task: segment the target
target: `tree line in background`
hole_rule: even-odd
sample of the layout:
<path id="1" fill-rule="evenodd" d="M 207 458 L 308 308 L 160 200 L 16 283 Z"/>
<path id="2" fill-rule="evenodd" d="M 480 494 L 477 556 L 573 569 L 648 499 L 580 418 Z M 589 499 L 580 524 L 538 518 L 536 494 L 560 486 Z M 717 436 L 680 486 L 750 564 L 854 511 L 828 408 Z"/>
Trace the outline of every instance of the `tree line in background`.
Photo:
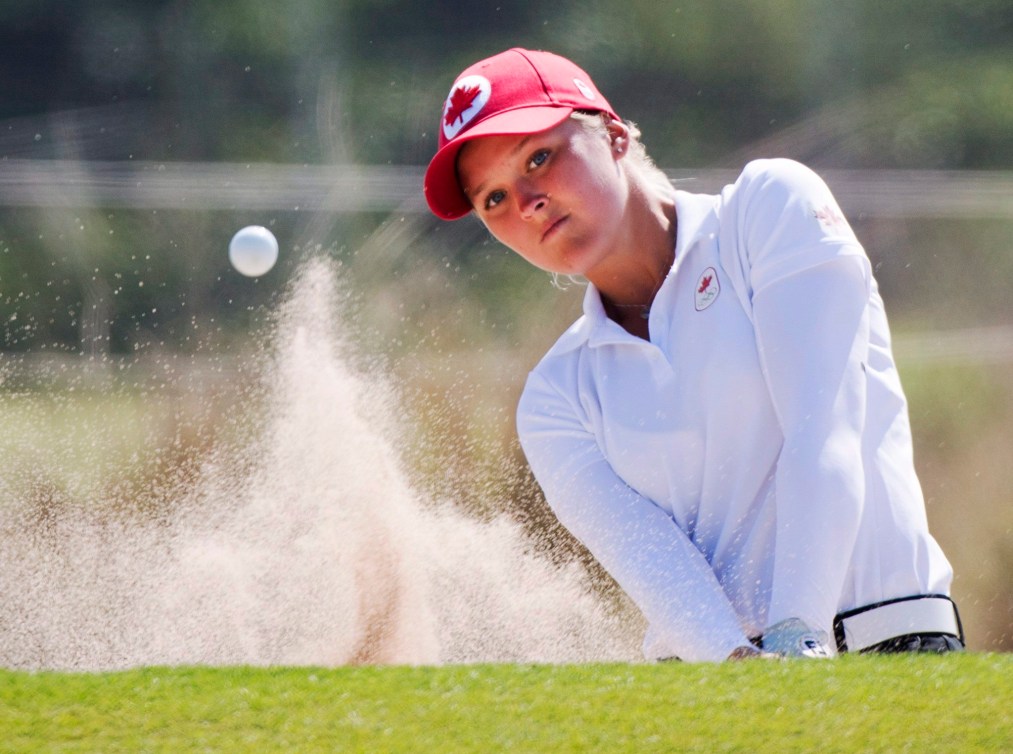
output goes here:
<path id="1" fill-rule="evenodd" d="M 468 3 L 445 0 L 300 0 L 283 4 L 242 0 L 94 0 L 73 4 L 51 0 L 3 0 L 0 17 L 0 183 L 5 160 L 36 160 L 423 165 L 432 153 L 439 106 L 455 72 L 478 58 L 514 45 L 549 49 L 572 57 L 588 70 L 619 112 L 639 122 L 648 148 L 663 168 L 735 167 L 751 156 L 780 154 L 800 158 L 816 167 L 1009 170 L 1013 156 L 1013 5 L 999 0 L 854 0 L 702 0 L 661 4 L 655 0 Z M 240 280 L 228 270 L 223 250 L 231 231 L 251 222 L 271 224 L 281 238 L 305 237 L 308 224 L 319 230 L 311 241 L 337 257 L 349 256 L 386 217 L 373 215 L 342 216 L 325 223 L 296 211 L 170 211 L 93 206 L 75 208 L 0 207 L 0 319 L 5 350 L 87 350 L 85 341 L 99 331 L 103 349 L 126 353 L 146 342 L 185 350 L 210 329 L 223 335 L 248 323 L 250 310 L 269 302 L 285 264 L 267 285 Z M 458 272 L 463 289 L 482 234 L 460 230 L 424 235 L 417 248 Z M 528 278 L 506 275 L 502 285 L 526 285 Z"/>

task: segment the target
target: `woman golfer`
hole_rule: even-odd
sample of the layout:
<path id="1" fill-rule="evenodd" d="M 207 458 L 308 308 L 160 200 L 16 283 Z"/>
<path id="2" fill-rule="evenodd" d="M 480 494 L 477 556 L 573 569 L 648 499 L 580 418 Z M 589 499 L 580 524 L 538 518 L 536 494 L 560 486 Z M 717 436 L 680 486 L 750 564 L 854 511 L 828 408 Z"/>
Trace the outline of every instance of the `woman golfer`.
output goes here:
<path id="1" fill-rule="evenodd" d="M 646 657 L 714 661 L 770 653 L 821 658 L 839 651 L 946 651 L 963 647 L 960 620 L 948 595 L 952 568 L 927 529 L 923 498 L 914 469 L 906 404 L 894 363 L 886 318 L 868 259 L 824 182 L 806 167 L 786 159 L 755 161 L 717 196 L 677 191 L 647 157 L 635 126 L 620 119 L 586 73 L 571 62 L 551 53 L 512 49 L 468 67 L 454 83 L 442 112 L 438 149 L 425 176 L 425 196 L 434 214 L 450 220 L 473 212 L 496 238 L 539 269 L 588 280 L 582 314 L 530 373 L 517 413 L 521 445 L 554 513 L 616 580 L 647 617 Z"/>

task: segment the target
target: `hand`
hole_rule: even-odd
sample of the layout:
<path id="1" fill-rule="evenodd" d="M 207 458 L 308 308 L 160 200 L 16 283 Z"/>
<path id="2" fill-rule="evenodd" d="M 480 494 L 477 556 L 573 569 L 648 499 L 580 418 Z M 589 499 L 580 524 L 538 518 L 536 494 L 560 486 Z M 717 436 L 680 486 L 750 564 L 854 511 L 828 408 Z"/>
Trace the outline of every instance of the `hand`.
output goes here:
<path id="1" fill-rule="evenodd" d="M 762 646 L 765 651 L 774 652 L 786 657 L 828 658 L 832 656 L 828 643 L 827 634 L 811 628 L 801 620 L 797 618 L 790 618 L 776 624 L 765 631 L 762 638 Z"/>
<path id="2" fill-rule="evenodd" d="M 726 659 L 729 661 L 738 661 L 750 659 L 779 659 L 779 656 L 773 653 L 762 651 L 751 645 L 745 645 L 735 648 Z"/>

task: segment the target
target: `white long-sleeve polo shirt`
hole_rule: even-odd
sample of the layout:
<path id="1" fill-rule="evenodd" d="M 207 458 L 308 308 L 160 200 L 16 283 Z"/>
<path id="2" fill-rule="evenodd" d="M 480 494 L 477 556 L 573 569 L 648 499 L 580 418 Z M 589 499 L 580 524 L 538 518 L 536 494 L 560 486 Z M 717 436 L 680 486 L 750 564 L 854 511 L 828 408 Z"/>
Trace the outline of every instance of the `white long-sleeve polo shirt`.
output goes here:
<path id="1" fill-rule="evenodd" d="M 824 182 L 808 168 L 788 160 L 761 160 L 748 164 L 737 181 L 715 196 L 676 192 L 677 233 L 675 260 L 650 309 L 650 341 L 633 336 L 607 317 L 596 288 L 587 287 L 583 316 L 567 330 L 530 374 L 518 407 L 518 432 L 529 463 L 556 516 L 593 554 L 644 613 L 650 627 L 644 649 L 646 656 L 716 661 L 781 619 L 795 617 L 830 633 L 835 613 L 888 599 L 926 593 L 947 594 L 953 572 L 928 530 L 922 494 L 914 469 L 906 403 L 893 360 L 886 317 L 868 259 Z"/>

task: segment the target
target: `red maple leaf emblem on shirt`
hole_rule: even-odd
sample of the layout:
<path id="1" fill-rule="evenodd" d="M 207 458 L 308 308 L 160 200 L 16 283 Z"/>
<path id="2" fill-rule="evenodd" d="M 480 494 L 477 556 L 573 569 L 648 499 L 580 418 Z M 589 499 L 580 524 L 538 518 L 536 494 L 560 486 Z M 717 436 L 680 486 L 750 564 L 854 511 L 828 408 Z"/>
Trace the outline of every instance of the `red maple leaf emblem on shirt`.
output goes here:
<path id="1" fill-rule="evenodd" d="M 712 280 L 712 276 L 706 276 L 702 278 L 698 292 L 699 293 L 705 293 L 710 286 Z"/>
<path id="2" fill-rule="evenodd" d="M 814 216 L 819 220 L 821 224 L 832 227 L 836 227 L 845 222 L 844 218 L 839 215 L 831 206 L 825 206 L 814 211 Z"/>
<path id="3" fill-rule="evenodd" d="M 463 119 L 463 114 L 473 103 L 480 92 L 480 87 L 476 86 L 463 86 L 454 90 L 449 98 L 447 112 L 445 118 L 445 122 L 447 126 L 452 126 L 459 119 Z"/>

